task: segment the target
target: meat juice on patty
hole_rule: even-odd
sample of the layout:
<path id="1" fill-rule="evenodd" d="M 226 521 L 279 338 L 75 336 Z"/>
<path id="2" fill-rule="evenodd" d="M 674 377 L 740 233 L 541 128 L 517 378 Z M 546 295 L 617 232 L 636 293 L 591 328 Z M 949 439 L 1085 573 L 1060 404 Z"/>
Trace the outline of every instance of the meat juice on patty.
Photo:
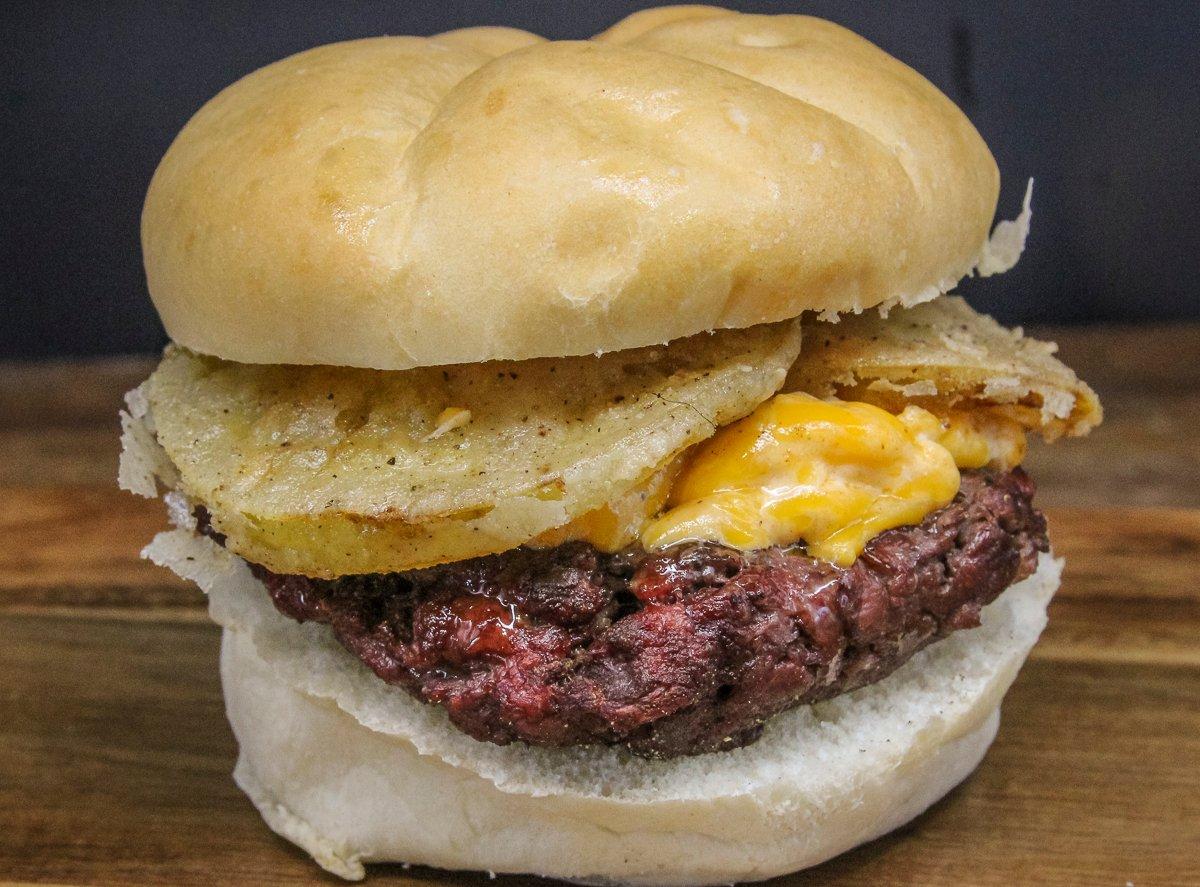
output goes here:
<path id="1" fill-rule="evenodd" d="M 525 548 L 411 572 L 322 579 L 276 574 L 252 564 L 279 611 L 295 620 L 328 623 L 338 640 L 384 680 L 446 710 L 454 724 L 474 738 L 502 744 L 520 740 L 538 746 L 623 745 L 641 756 L 672 757 L 735 748 L 755 741 L 768 717 L 795 706 L 815 702 L 879 681 L 932 641 L 979 624 L 980 610 L 1009 586 L 1034 572 L 1039 552 L 1048 551 L 1044 517 L 1032 505 L 1034 482 L 1022 471 L 965 470 L 956 499 L 917 524 L 880 533 L 846 569 L 805 555 L 803 547 L 740 551 L 709 543 L 689 543 L 654 552 L 632 549 L 608 555 L 581 541 L 546 549 Z"/>

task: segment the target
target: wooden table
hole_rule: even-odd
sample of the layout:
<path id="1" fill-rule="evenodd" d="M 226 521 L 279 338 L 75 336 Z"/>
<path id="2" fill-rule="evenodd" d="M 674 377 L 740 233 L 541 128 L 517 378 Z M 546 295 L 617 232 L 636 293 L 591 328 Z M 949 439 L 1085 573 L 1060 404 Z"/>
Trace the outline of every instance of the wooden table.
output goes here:
<path id="1" fill-rule="evenodd" d="M 1049 513 L 1054 544 L 1070 565 L 1045 634 L 1006 700 L 999 738 L 976 774 L 911 826 L 805 874 L 775 884 L 1200 884 L 1200 325 L 1189 326 L 1057 332 L 1065 357 L 1100 390 L 1110 418 L 1093 437 L 1034 452 L 1029 464 Z M 270 833 L 230 779 L 236 747 L 225 721 L 217 673 L 218 630 L 206 620 L 201 593 L 137 558 L 137 551 L 164 523 L 160 505 L 120 493 L 114 486 L 119 395 L 149 372 L 146 358 L 0 368 L 0 880 L 64 884 L 288 884 L 330 881 L 299 851 Z M 372 884 L 545 884 L 532 878 L 500 878 L 391 867 L 372 870 Z"/>

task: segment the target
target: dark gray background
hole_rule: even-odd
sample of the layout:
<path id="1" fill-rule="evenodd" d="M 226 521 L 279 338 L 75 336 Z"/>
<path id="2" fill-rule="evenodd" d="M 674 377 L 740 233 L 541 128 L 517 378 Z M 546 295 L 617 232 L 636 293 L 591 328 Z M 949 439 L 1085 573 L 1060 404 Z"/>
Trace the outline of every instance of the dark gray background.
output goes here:
<path id="1" fill-rule="evenodd" d="M 204 101 L 230 81 L 268 62 L 318 43 L 367 35 L 433 32 L 472 24 L 507 23 L 558 38 L 585 38 L 645 2 L 288 2 L 10 2 L 5 5 L 0 40 L 3 91 L 0 121 L 0 358 L 138 351 L 158 348 L 165 340 L 145 291 L 138 241 L 140 202 L 156 163 L 177 130 Z M 993 149 L 1004 177 L 1000 214 L 1015 215 L 1026 176 L 1036 176 L 1034 228 L 1028 252 L 1017 269 L 996 279 L 968 281 L 963 288 L 974 303 L 1010 322 L 1163 319 L 1200 316 L 1200 288 L 1197 284 L 1200 118 L 1200 2 L 886 2 L 753 2 L 729 4 L 745 10 L 813 13 L 850 26 L 923 73 L 963 107 Z"/>

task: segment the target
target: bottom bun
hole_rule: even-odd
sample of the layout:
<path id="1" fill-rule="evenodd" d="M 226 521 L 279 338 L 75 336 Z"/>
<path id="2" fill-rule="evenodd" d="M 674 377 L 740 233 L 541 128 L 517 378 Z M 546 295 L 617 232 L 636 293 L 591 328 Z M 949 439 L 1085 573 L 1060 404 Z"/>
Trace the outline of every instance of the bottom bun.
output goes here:
<path id="1" fill-rule="evenodd" d="M 347 878 L 362 878 L 366 861 L 396 861 L 447 868 L 535 874 L 597 884 L 704 885 L 763 879 L 814 865 L 913 819 L 967 776 L 981 760 L 997 729 L 999 702 L 1044 626 L 1046 606 L 1058 584 L 1062 562 L 1043 556 L 1036 574 L 1008 590 L 983 612 L 983 625 L 932 645 L 880 684 L 772 718 L 757 744 L 729 752 L 663 761 L 646 761 L 612 748 L 540 749 L 478 743 L 451 727 L 443 712 L 385 684 L 336 644 L 324 626 L 298 625 L 275 612 L 265 591 L 239 559 L 184 530 L 159 535 L 146 554 L 198 583 L 210 594 L 212 614 L 224 627 L 221 666 L 228 715 L 241 749 L 234 777 L 275 831 L 304 848 L 327 870 Z"/>

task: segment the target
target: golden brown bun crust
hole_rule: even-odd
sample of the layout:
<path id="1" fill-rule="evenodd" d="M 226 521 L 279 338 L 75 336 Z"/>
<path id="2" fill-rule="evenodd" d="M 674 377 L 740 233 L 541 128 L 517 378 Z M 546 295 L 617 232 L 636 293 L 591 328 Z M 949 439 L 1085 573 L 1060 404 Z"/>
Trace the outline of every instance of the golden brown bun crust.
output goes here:
<path id="1" fill-rule="evenodd" d="M 551 42 L 506 28 L 467 29 L 432 38 L 386 37 L 322 46 L 262 68 L 224 90 L 196 114 L 169 150 L 150 185 L 141 232 L 151 295 L 172 338 L 195 350 L 245 362 L 351 365 L 385 369 L 621 350 L 725 327 L 742 327 L 797 315 L 807 309 L 839 311 L 929 299 L 968 272 L 980 255 L 995 206 L 999 175 L 985 144 L 961 112 L 927 81 L 871 44 L 837 25 L 804 16 L 756 16 L 692 7 L 640 12 L 589 42 Z"/>

